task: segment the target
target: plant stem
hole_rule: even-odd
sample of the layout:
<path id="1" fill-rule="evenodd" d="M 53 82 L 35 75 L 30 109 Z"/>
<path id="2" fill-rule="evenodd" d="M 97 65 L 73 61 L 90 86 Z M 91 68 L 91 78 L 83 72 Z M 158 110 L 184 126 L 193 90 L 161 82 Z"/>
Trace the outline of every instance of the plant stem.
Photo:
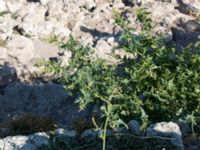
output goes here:
<path id="1" fill-rule="evenodd" d="M 107 117 L 105 123 L 103 137 L 103 148 L 101 149 L 106 150 L 106 132 L 109 119 L 109 117 Z"/>

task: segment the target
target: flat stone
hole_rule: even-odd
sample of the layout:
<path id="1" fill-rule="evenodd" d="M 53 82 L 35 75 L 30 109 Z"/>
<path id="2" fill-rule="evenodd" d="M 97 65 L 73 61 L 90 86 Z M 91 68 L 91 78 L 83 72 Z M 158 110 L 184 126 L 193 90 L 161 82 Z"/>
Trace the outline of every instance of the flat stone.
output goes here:
<path id="1" fill-rule="evenodd" d="M 23 36 L 17 35 L 13 35 L 15 36 L 12 36 L 11 40 L 7 41 L 7 48 L 8 46 L 7 54 L 17 59 L 19 62 L 24 63 L 31 63 L 33 59 L 37 57 L 37 55 L 34 48 L 34 44 L 33 44 L 32 40 L 29 39 Z"/>
<path id="2" fill-rule="evenodd" d="M 33 43 L 35 52 L 39 57 L 40 58 L 47 60 L 52 57 L 57 57 L 59 52 L 60 51 L 58 46 L 54 46 L 53 44 L 50 44 L 46 42 L 44 42 L 40 40 L 33 40 Z"/>
<path id="3" fill-rule="evenodd" d="M 70 131 L 60 128 L 62 129 L 57 129 L 55 132 L 55 133 L 58 137 L 59 139 L 59 137 L 62 138 L 74 138 L 78 135 L 76 131 L 72 130 Z"/>

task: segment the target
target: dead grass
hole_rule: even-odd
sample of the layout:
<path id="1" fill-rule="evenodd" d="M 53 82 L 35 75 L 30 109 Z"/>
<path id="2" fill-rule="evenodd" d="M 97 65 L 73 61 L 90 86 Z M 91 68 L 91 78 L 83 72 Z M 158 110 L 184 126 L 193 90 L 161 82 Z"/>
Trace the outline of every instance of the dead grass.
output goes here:
<path id="1" fill-rule="evenodd" d="M 94 128 L 94 124 L 93 124 L 92 120 L 89 120 L 81 118 L 78 118 L 73 121 L 73 126 L 72 124 L 73 129 L 80 133 L 88 129 Z"/>
<path id="2" fill-rule="evenodd" d="M 55 129 L 55 123 L 51 117 L 45 116 L 41 116 L 30 114 L 24 114 L 22 115 L 16 119 L 7 121 L 3 123 L 0 124 L 0 128 L 8 128 L 10 132 L 11 135 L 17 135 L 21 134 L 24 135 L 31 134 L 37 132 L 43 132 L 53 130 Z"/>
<path id="3" fill-rule="evenodd" d="M 6 47 L 7 44 L 5 40 L 0 39 L 0 47 Z"/>

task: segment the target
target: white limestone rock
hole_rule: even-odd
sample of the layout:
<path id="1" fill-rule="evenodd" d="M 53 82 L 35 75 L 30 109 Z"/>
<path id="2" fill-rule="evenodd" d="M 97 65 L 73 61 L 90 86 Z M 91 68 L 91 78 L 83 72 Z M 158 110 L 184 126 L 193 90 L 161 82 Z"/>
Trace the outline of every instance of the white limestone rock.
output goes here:
<path id="1" fill-rule="evenodd" d="M 57 137 L 62 138 L 76 138 L 78 134 L 77 132 L 73 130 L 71 131 L 69 131 L 61 128 L 56 130 L 55 129 L 55 133 Z"/>
<path id="2" fill-rule="evenodd" d="M 49 1 L 50 0 L 40 0 L 40 3 L 43 5 L 47 5 Z"/>
<path id="3" fill-rule="evenodd" d="M 171 122 L 160 122 L 162 123 L 158 123 L 154 124 L 147 128 L 147 136 L 155 136 L 168 137 L 173 139 L 173 143 L 177 145 L 183 150 L 183 148 L 182 135 L 179 127 L 178 124 Z"/>
<path id="4" fill-rule="evenodd" d="M 104 59 L 109 58 L 109 53 L 110 55 L 112 51 L 112 47 L 104 40 L 100 40 L 97 42 L 96 49 L 96 53 L 97 57 L 102 58 Z"/>
<path id="5" fill-rule="evenodd" d="M 13 29 L 17 24 L 18 23 L 14 20 L 13 20 L 11 15 L 9 14 L 5 14 L 4 16 L 0 17 L 0 39 L 5 40 L 10 37 L 13 33 Z"/>
<path id="6" fill-rule="evenodd" d="M 0 149 L 5 150 L 38 150 L 36 149 L 43 145 L 47 145 L 48 144 L 48 140 L 49 136 L 45 133 L 38 133 L 28 136 L 10 136 L 3 139 L 0 139 Z"/>
<path id="7" fill-rule="evenodd" d="M 8 48 L 7 53 L 8 55 L 13 57 L 17 59 L 19 62 L 27 64 L 30 63 L 32 63 L 33 59 L 37 57 L 37 55 L 34 49 L 34 45 L 32 41 L 32 40 L 29 39 L 23 36 L 18 35 L 14 35 L 8 42 L 7 40 L 7 46 Z"/>
<path id="8" fill-rule="evenodd" d="M 4 12 L 8 10 L 7 9 L 6 4 L 4 0 L 0 0 L 0 12 Z"/>

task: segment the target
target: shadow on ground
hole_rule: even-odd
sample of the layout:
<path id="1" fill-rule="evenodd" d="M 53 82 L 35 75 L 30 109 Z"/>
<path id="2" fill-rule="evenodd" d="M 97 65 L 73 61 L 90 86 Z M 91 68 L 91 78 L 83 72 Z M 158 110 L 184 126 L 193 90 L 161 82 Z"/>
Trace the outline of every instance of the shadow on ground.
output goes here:
<path id="1" fill-rule="evenodd" d="M 63 86 L 55 83 L 49 82 L 44 83 L 40 81 L 35 81 L 31 83 L 21 82 L 17 77 L 15 68 L 14 68 L 8 64 L 0 65 L 0 128 L 11 128 L 7 134 L 3 133 L 0 136 L 5 136 L 19 134 L 26 134 L 53 129 L 55 125 L 69 129 L 77 128 L 81 130 L 92 124 L 89 124 L 92 113 L 92 107 L 85 110 L 80 112 L 78 106 L 74 104 L 75 98 L 71 96 L 67 95 L 66 91 L 64 90 Z"/>

